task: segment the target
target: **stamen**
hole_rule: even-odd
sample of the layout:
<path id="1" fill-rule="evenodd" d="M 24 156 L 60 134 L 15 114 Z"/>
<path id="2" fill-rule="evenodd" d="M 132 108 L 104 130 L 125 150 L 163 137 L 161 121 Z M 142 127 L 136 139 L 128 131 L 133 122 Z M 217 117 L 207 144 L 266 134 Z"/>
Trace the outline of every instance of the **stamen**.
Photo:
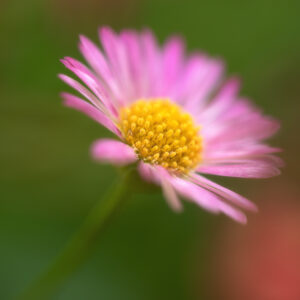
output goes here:
<path id="1" fill-rule="evenodd" d="M 194 123 L 191 115 L 184 111 L 180 107 L 166 99 L 149 99 L 145 100 L 138 100 L 130 106 L 122 109 L 120 114 L 121 118 L 119 125 L 125 139 L 128 144 L 133 147 L 140 159 L 147 163 L 160 165 L 172 171 L 179 173 L 186 173 L 190 170 L 196 167 L 201 160 L 202 144 L 202 139 L 198 132 L 199 128 Z"/>

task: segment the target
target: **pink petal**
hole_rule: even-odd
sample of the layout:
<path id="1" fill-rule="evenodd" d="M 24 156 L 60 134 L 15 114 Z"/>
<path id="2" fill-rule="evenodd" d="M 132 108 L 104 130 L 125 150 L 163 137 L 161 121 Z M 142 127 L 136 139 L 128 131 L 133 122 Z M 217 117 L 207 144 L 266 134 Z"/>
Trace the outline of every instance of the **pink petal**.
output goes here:
<path id="1" fill-rule="evenodd" d="M 73 88 L 77 91 L 93 104 L 93 105 L 97 107 L 103 111 L 104 109 L 103 105 L 102 105 L 95 95 L 94 95 L 77 81 L 68 76 L 63 74 L 58 74 L 59 78 L 65 82 L 67 84 Z"/>
<path id="2" fill-rule="evenodd" d="M 209 105 L 206 108 L 198 117 L 197 119 L 200 124 L 205 124 L 207 127 L 211 123 L 218 119 L 233 103 L 236 99 L 239 90 L 240 84 L 239 80 L 236 78 L 232 78 L 227 80 L 217 95 Z"/>
<path id="3" fill-rule="evenodd" d="M 145 71 L 144 69 L 146 79 L 148 82 L 146 97 L 155 97 L 160 96 L 160 83 L 162 63 L 162 55 L 155 37 L 150 30 L 145 30 L 141 35 L 141 41 L 143 52 L 145 63 Z"/>
<path id="4" fill-rule="evenodd" d="M 82 54 L 89 64 L 102 79 L 105 84 L 109 87 L 113 95 L 120 105 L 124 105 L 125 104 L 122 98 L 123 96 L 117 81 L 108 63 L 108 60 L 97 46 L 87 38 L 83 36 L 80 36 L 80 42 L 79 47 Z"/>
<path id="5" fill-rule="evenodd" d="M 110 119 L 102 112 L 101 111 L 85 101 L 71 94 L 65 93 L 61 94 L 64 100 L 64 104 L 67 106 L 75 109 L 82 112 L 114 133 L 121 138 L 122 138 L 122 136 L 119 130 L 114 124 L 111 119 Z"/>
<path id="6" fill-rule="evenodd" d="M 141 176 L 144 180 L 148 182 L 153 183 L 159 184 L 160 183 L 160 179 L 156 172 L 155 171 L 154 167 L 151 165 L 143 162 L 143 161 L 140 161 L 139 165 L 138 163 L 138 170 Z"/>
<path id="7" fill-rule="evenodd" d="M 181 73 L 181 70 L 183 66 L 184 52 L 184 43 L 180 37 L 172 36 L 166 43 L 163 50 L 162 55 L 162 72 L 161 70 L 162 79 L 160 80 L 161 86 L 161 95 L 164 96 L 164 95 L 169 96 L 171 88 L 176 87 L 178 82 L 178 78 Z"/>
<path id="8" fill-rule="evenodd" d="M 150 75 L 147 71 L 147 60 L 146 55 L 147 51 L 144 49 L 143 40 L 142 42 L 143 35 L 138 35 L 135 31 L 131 30 L 123 30 L 120 35 L 121 40 L 124 44 L 125 52 L 127 59 L 129 63 L 129 71 L 130 81 L 135 83 L 132 86 L 133 91 L 132 98 L 133 101 L 137 99 L 146 98 L 150 96 L 149 90 L 152 88 L 152 84 L 150 81 Z"/>
<path id="9" fill-rule="evenodd" d="M 248 163 L 239 163 L 233 164 L 233 163 L 226 165 L 213 165 L 201 166 L 197 168 L 197 172 L 215 175 L 234 177 L 249 178 L 267 178 L 279 175 L 281 171 L 276 167 L 269 163 L 265 163 L 257 160 L 254 160 Z"/>
<path id="10" fill-rule="evenodd" d="M 119 141 L 114 140 L 110 139 L 101 139 L 94 142 L 91 148 L 91 152 L 94 159 L 101 162 L 105 162 L 110 163 L 114 165 L 121 166 L 129 164 L 134 162 L 138 159 L 133 149 L 127 145 Z"/>
<path id="11" fill-rule="evenodd" d="M 238 222 L 244 224 L 248 221 L 244 213 L 222 201 L 219 197 L 209 191 L 194 184 L 186 180 L 179 178 L 175 178 L 172 183 L 177 192 L 183 196 L 187 198 L 192 200 L 200 206 L 209 211 L 215 213 L 221 212 Z"/>
<path id="12" fill-rule="evenodd" d="M 177 192 L 182 196 L 188 199 L 192 199 L 192 200 L 203 208 L 213 213 L 217 213 L 220 211 L 218 206 L 219 202 L 217 198 L 211 193 L 203 189 L 202 189 L 188 181 L 177 177 L 172 179 L 172 183 Z"/>
<path id="13" fill-rule="evenodd" d="M 217 147 L 216 149 L 212 148 L 204 152 L 203 159 L 206 161 L 224 161 L 230 159 L 244 159 L 254 158 L 262 156 L 273 153 L 281 152 L 282 150 L 279 148 L 271 147 L 267 145 L 261 144 L 236 143 L 238 144 L 227 145 L 229 147 Z"/>
<path id="14" fill-rule="evenodd" d="M 99 31 L 99 37 L 101 41 L 102 45 L 109 60 L 110 65 L 114 76 L 118 82 L 118 84 L 122 90 L 122 94 L 125 104 L 132 100 L 134 84 L 134 82 L 130 81 L 129 63 L 127 58 L 124 44 L 111 28 L 107 27 L 102 27 Z"/>
<path id="15" fill-rule="evenodd" d="M 148 182 L 154 183 L 160 185 L 161 185 L 162 189 L 163 189 L 163 193 L 169 205 L 174 211 L 179 212 L 182 210 L 182 205 L 172 185 L 172 177 L 168 172 L 168 171 L 161 167 L 148 164 L 141 162 L 140 162 L 138 166 L 138 170 L 142 178 Z"/>
<path id="16" fill-rule="evenodd" d="M 178 212 L 182 210 L 182 205 L 171 183 L 172 179 L 172 177 L 168 172 L 168 171 L 161 167 L 157 166 L 150 165 L 143 162 L 140 162 L 138 166 L 138 170 L 142 178 L 148 182 L 157 184 L 162 186 L 163 192 L 164 195 L 169 205 L 174 211 Z"/>
<path id="17" fill-rule="evenodd" d="M 114 78 L 113 77 L 109 66 L 105 57 L 101 51 L 94 43 L 84 36 L 80 35 L 80 40 L 79 47 L 84 57 L 91 67 L 104 79 L 108 81 L 109 81 Z"/>
<path id="18" fill-rule="evenodd" d="M 240 99 L 231 105 L 229 109 L 210 125 L 203 126 L 202 134 L 204 135 L 209 145 L 217 146 L 235 142 L 256 141 L 265 139 L 273 135 L 280 127 L 280 125 L 278 121 L 270 117 L 262 115 L 249 101 Z"/>
<path id="19" fill-rule="evenodd" d="M 241 165 L 246 166 L 259 165 L 266 168 L 271 167 L 283 167 L 284 165 L 283 160 L 279 157 L 269 154 L 268 155 L 264 155 L 252 156 L 244 157 L 234 156 L 229 158 L 221 159 L 215 159 L 208 161 L 203 160 L 202 165 L 206 167 L 212 165 L 216 166 L 231 165 Z"/>
<path id="20" fill-rule="evenodd" d="M 194 175 L 191 175 L 191 180 L 204 188 L 209 190 L 214 193 L 217 194 L 227 200 L 243 208 L 253 211 L 257 212 L 257 208 L 255 204 L 242 196 L 224 187 L 213 182 L 202 176 L 196 174 L 192 174 Z"/>
<path id="21" fill-rule="evenodd" d="M 168 171 L 161 167 L 156 167 L 156 171 L 158 174 L 160 178 L 160 182 L 163 190 L 163 193 L 169 205 L 174 211 L 178 212 L 182 211 L 182 205 L 171 183 L 171 175 L 169 175 Z"/>
<path id="22" fill-rule="evenodd" d="M 240 210 L 233 207 L 229 205 L 224 202 L 220 202 L 219 207 L 219 208 L 223 213 L 231 218 L 236 221 L 242 224 L 246 224 L 247 222 L 247 218 L 245 214 L 241 211 Z"/>
<path id="23" fill-rule="evenodd" d="M 61 60 L 64 65 L 81 79 L 93 92 L 98 98 L 98 102 L 100 101 L 104 106 L 107 110 L 115 116 L 117 116 L 117 109 L 115 104 L 114 106 L 114 101 L 108 93 L 106 89 L 101 83 L 91 72 L 91 71 L 82 64 L 76 60 L 72 58 L 68 57 L 65 57 L 65 58 Z"/>
<path id="24" fill-rule="evenodd" d="M 207 67 L 205 75 L 203 77 L 202 81 L 189 98 L 188 97 L 184 106 L 186 110 L 193 112 L 197 111 L 199 113 L 208 99 L 209 94 L 210 95 L 220 82 L 224 67 L 222 62 L 219 60 L 211 60 Z"/>
<path id="25" fill-rule="evenodd" d="M 177 103 L 184 104 L 189 96 L 193 94 L 195 90 L 199 85 L 205 73 L 206 63 L 207 65 L 207 59 L 204 55 L 200 53 L 195 54 L 190 56 L 187 61 L 183 67 L 182 74 L 178 81 L 181 83 L 176 85 L 175 89 L 171 95 Z"/>

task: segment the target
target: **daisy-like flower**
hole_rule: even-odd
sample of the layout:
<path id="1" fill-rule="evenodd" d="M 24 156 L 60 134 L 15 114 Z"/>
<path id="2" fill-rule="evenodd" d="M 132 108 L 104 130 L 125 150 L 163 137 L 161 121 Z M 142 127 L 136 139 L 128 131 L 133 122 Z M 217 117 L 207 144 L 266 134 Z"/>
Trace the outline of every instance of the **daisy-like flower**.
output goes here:
<path id="1" fill-rule="evenodd" d="M 117 165 L 125 165 L 138 161 L 138 171 L 145 180 L 161 185 L 165 197 L 171 207 L 178 212 L 183 208 L 179 196 L 195 203 L 213 213 L 223 213 L 240 223 L 246 223 L 247 219 L 241 209 L 256 211 L 256 206 L 244 197 L 206 178 L 203 174 L 250 178 L 264 178 L 278 175 L 282 161 L 272 154 L 280 150 L 269 146 L 262 141 L 273 135 L 279 129 L 279 123 L 272 118 L 263 115 L 261 111 L 248 101 L 238 95 L 239 81 L 235 78 L 223 79 L 224 66 L 221 60 L 211 58 L 200 52 L 186 57 L 183 41 L 178 37 L 172 37 L 160 48 L 152 33 L 147 30 L 139 33 L 127 29 L 116 35 L 109 27 L 102 27 L 99 32 L 102 50 L 85 37 L 81 35 L 79 47 L 89 67 L 72 58 L 67 57 L 62 60 L 63 64 L 79 78 L 81 83 L 65 75 L 60 75 L 61 79 L 80 93 L 85 100 L 69 93 L 63 93 L 65 105 L 81 111 L 114 133 L 118 140 L 110 139 L 98 139 L 92 146 L 91 153 L 96 160 Z"/>

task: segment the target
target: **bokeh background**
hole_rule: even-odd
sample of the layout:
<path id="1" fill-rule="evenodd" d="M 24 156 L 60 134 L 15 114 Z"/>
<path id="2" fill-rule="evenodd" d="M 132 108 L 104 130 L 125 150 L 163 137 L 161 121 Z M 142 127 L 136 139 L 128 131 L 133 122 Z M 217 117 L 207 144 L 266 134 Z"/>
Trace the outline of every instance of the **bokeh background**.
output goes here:
<path id="1" fill-rule="evenodd" d="M 89 157 L 88 149 L 92 141 L 101 136 L 109 136 L 108 132 L 81 114 L 62 106 L 59 92 L 68 89 L 56 76 L 65 70 L 58 60 L 66 55 L 81 59 L 77 46 L 79 33 L 84 34 L 96 41 L 98 25 L 108 24 L 117 30 L 127 27 L 140 29 L 144 27 L 152 28 L 161 42 L 172 33 L 183 34 L 189 50 L 199 49 L 224 58 L 228 67 L 228 74 L 239 74 L 243 79 L 242 94 L 250 97 L 268 113 L 282 120 L 282 129 L 271 143 L 285 149 L 282 155 L 287 165 L 280 177 L 267 180 L 244 180 L 215 178 L 220 182 L 246 195 L 260 206 L 258 215 L 249 215 L 249 223 L 245 228 L 224 217 L 215 217 L 187 203 L 183 214 L 174 214 L 167 206 L 159 192 L 137 194 L 102 237 L 93 256 L 64 286 L 54 298 L 60 300 L 102 299 L 143 300 L 163 299 L 294 300 L 300 299 L 300 237 L 299 142 L 300 74 L 299 1 L 261 0 L 244 1 L 150 0 L 0 0 L 0 31 L 1 35 L 0 58 L 0 299 L 11 299 L 29 284 L 53 259 L 118 174 L 112 166 L 94 164 Z"/>

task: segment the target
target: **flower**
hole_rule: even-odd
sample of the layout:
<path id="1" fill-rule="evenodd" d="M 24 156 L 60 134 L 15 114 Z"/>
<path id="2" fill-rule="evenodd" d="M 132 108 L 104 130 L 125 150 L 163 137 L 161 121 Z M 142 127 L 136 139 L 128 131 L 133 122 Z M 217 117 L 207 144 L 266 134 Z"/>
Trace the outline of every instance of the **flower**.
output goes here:
<path id="1" fill-rule="evenodd" d="M 241 209 L 256 211 L 256 205 L 236 193 L 211 181 L 201 174 L 206 174 L 250 178 L 264 178 L 278 175 L 282 161 L 272 154 L 281 150 L 264 144 L 263 140 L 273 135 L 279 129 L 279 123 L 272 118 L 265 116 L 247 100 L 238 96 L 239 82 L 235 77 L 222 82 L 223 64 L 219 59 L 213 59 L 202 53 L 185 56 L 183 41 L 178 37 L 172 37 L 160 48 L 151 32 L 147 29 L 140 34 L 131 30 L 124 30 L 118 35 L 106 26 L 98 30 L 103 51 L 85 37 L 81 35 L 79 47 L 90 68 L 70 57 L 65 57 L 61 62 L 83 82 L 81 83 L 63 74 L 59 75 L 61 79 L 80 93 L 87 101 L 68 93 L 62 93 L 65 105 L 81 111 L 114 133 L 119 140 L 101 139 L 92 144 L 91 154 L 96 160 L 117 165 L 125 165 L 138 161 L 138 170 L 143 179 L 160 185 L 169 204 L 176 211 L 180 211 L 182 206 L 179 195 L 214 213 L 223 213 L 241 223 L 246 223 L 247 219 Z"/>

